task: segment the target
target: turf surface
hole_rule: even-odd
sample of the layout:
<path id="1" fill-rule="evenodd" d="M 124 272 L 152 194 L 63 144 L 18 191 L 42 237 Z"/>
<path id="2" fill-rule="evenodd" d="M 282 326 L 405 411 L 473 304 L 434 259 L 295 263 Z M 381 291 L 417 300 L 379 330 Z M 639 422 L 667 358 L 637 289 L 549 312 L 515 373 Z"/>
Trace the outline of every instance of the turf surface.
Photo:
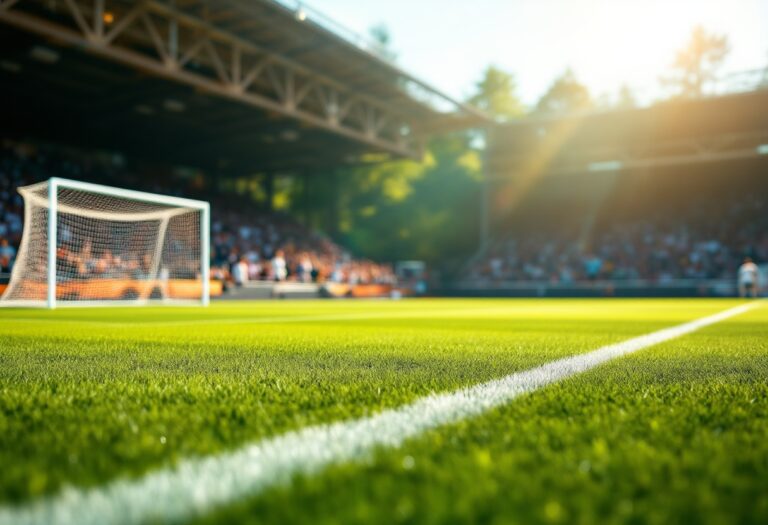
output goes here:
<path id="1" fill-rule="evenodd" d="M 451 390 L 716 312 L 738 303 L 733 301 L 675 300 L 546 301 L 528 300 L 424 301 L 388 302 L 274 302 L 217 304 L 209 308 L 95 309 L 44 311 L 0 309 L 0 503 L 22 503 L 69 485 L 88 486 L 166 466 L 181 457 L 211 454 L 306 425 L 352 418 L 402 404 L 433 391 Z M 768 512 L 768 306 L 748 314 L 608 364 L 532 394 L 474 420 L 428 433 L 398 450 L 381 450 L 365 464 L 342 465 L 228 507 L 205 519 L 226 522 L 487 522 L 766 523 Z"/>

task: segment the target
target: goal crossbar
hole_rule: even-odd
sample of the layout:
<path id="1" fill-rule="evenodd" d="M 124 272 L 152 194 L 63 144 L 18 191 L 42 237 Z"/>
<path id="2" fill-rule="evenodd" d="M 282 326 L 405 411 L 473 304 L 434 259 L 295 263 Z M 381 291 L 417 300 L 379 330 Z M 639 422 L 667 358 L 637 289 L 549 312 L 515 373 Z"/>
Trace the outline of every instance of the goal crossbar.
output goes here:
<path id="1" fill-rule="evenodd" d="M 77 190 L 125 199 L 155 204 L 165 205 L 185 208 L 202 209 L 209 209 L 209 202 L 179 197 L 163 195 L 140 191 L 120 188 L 56 177 L 52 177 L 46 181 L 23 187 L 18 189 L 30 191 L 48 186 L 54 185 L 61 189 L 63 188 L 68 189 Z"/>

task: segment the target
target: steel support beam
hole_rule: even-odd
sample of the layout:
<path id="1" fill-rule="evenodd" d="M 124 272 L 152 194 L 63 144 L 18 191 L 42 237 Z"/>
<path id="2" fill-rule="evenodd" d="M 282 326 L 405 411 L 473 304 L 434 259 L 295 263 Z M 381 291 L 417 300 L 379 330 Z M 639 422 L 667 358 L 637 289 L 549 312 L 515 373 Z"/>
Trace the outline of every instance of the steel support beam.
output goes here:
<path id="1" fill-rule="evenodd" d="M 589 162 L 583 161 L 568 163 L 557 163 L 543 170 L 547 174 L 551 175 L 584 173 L 592 171 L 608 171 L 617 172 L 641 169 L 653 169 L 706 163 L 765 158 L 766 154 L 762 154 L 755 148 L 750 148 L 720 152 L 706 152 L 646 157 L 630 157 L 623 160 L 606 162 L 602 161 Z M 496 163 L 490 161 L 494 172 L 502 172 L 515 173 L 517 164 Z M 501 174 L 493 176 L 490 180 L 495 181 L 504 181 L 509 180 L 508 176 Z M 594 167 L 595 164 L 605 164 L 607 168 Z"/>
<path id="2" fill-rule="evenodd" d="M 767 158 L 760 145 L 768 144 L 768 129 L 761 131 L 734 133 L 725 133 L 708 137 L 692 137 L 681 140 L 670 140 L 644 144 L 633 144 L 628 148 L 594 146 L 589 148 L 583 147 L 563 146 L 563 152 L 552 155 L 553 159 L 543 170 L 546 174 L 573 174 L 594 171 L 618 171 L 661 168 L 704 163 Z M 493 140 L 487 155 L 487 164 L 496 174 L 491 180 L 505 180 L 509 179 L 502 173 L 515 173 L 519 166 L 524 166 L 528 157 L 543 156 L 542 151 L 535 148 L 519 153 L 508 152 Z M 567 154 L 568 149 L 579 151 L 575 154 Z"/>
<path id="3" fill-rule="evenodd" d="M 141 1 L 126 10 L 124 4 L 105 0 L 65 0 L 63 5 L 71 17 L 71 23 L 61 22 L 60 13 L 50 12 L 51 16 L 40 15 L 40 8 L 50 9 L 52 4 L 30 0 L 0 0 L 0 21 L 159 77 L 192 86 L 217 96 L 282 115 L 308 125 L 323 129 L 399 156 L 418 158 L 422 151 L 421 141 L 410 133 L 414 127 L 412 118 L 376 99 L 354 92 L 335 80 L 282 56 L 264 49 L 168 5 L 153 1 Z M 33 2 L 37 11 L 25 11 L 25 5 Z M 109 24 L 102 18 L 108 11 L 112 17 Z"/>

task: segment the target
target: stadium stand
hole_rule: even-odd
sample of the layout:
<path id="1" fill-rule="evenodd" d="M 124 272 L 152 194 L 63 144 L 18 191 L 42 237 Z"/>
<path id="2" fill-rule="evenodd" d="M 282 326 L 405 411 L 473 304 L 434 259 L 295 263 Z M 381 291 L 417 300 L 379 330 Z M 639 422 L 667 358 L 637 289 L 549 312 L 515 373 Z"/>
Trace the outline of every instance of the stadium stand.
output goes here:
<path id="1" fill-rule="evenodd" d="M 356 258 L 326 236 L 301 225 L 287 214 L 271 213 L 255 210 L 253 203 L 235 195 L 220 195 L 212 201 L 212 276 L 228 285 L 242 285 L 250 281 L 268 281 L 329 282 L 353 284 L 392 284 L 395 280 L 391 265 Z M 107 159 L 98 159 L 85 154 L 69 155 L 32 144 L 6 141 L 0 147 L 0 271 L 7 274 L 11 271 L 22 234 L 23 203 L 16 188 L 56 176 L 132 187 L 159 193 L 195 196 L 195 187 L 165 186 L 154 178 L 134 173 Z M 62 257 L 66 262 L 87 271 L 109 274 L 137 271 L 141 268 L 124 268 L 123 260 L 115 254 L 96 254 L 61 246 Z"/>
<path id="2" fill-rule="evenodd" d="M 764 112 L 754 110 L 768 101 L 768 90 L 753 83 L 751 90 L 708 97 L 671 99 L 645 107 L 609 111 L 599 110 L 579 112 L 561 116 L 531 116 L 495 126 L 489 133 L 480 248 L 447 291 L 460 295 L 588 296 L 699 295 L 736 295 L 736 271 L 745 256 L 750 256 L 768 272 L 767 206 L 768 130 Z"/>
<path id="3" fill-rule="evenodd" d="M 357 259 L 328 237 L 301 225 L 287 215 L 250 212 L 243 208 L 234 211 L 230 206 L 217 206 L 214 201 L 214 219 L 212 223 L 213 266 L 221 271 L 229 271 L 235 283 L 254 280 L 311 282 L 378 283 L 394 283 L 394 275 L 390 265 L 377 263 L 366 259 Z M 215 210 L 226 210 L 219 213 Z"/>
<path id="4" fill-rule="evenodd" d="M 665 174 L 599 174 L 555 177 L 542 181 L 527 194 L 525 201 L 503 221 L 500 234 L 483 254 L 469 265 L 465 282 L 483 286 L 498 285 L 502 283 L 545 283 L 564 285 L 602 281 L 625 283 L 640 283 L 647 286 L 672 284 L 683 281 L 732 280 L 743 258 L 748 255 L 759 263 L 768 262 L 768 190 L 761 174 L 731 174 L 726 182 L 719 167 L 706 169 L 698 167 L 669 176 Z"/>

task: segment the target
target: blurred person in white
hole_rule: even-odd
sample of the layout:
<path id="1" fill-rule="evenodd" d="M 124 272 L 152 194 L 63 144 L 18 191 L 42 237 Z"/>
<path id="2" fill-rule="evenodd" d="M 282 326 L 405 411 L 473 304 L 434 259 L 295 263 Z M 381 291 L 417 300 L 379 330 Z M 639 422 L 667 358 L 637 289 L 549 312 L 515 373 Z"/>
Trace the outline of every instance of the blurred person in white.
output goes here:
<path id="1" fill-rule="evenodd" d="M 744 261 L 738 271 L 738 281 L 739 293 L 741 297 L 757 297 L 759 285 L 759 269 L 749 256 Z"/>
<path id="2" fill-rule="evenodd" d="M 285 259 L 283 250 L 278 249 L 275 254 L 271 262 L 273 279 L 276 281 L 282 281 L 286 280 L 287 276 L 287 267 Z"/>
<path id="3" fill-rule="evenodd" d="M 249 272 L 248 261 L 246 257 L 242 256 L 237 263 L 233 265 L 232 270 L 232 276 L 236 286 L 241 287 L 249 281 Z"/>
<path id="4" fill-rule="evenodd" d="M 298 264 L 297 271 L 299 280 L 303 282 L 312 282 L 312 277 L 313 265 L 308 253 L 304 252 L 301 257 Z"/>

